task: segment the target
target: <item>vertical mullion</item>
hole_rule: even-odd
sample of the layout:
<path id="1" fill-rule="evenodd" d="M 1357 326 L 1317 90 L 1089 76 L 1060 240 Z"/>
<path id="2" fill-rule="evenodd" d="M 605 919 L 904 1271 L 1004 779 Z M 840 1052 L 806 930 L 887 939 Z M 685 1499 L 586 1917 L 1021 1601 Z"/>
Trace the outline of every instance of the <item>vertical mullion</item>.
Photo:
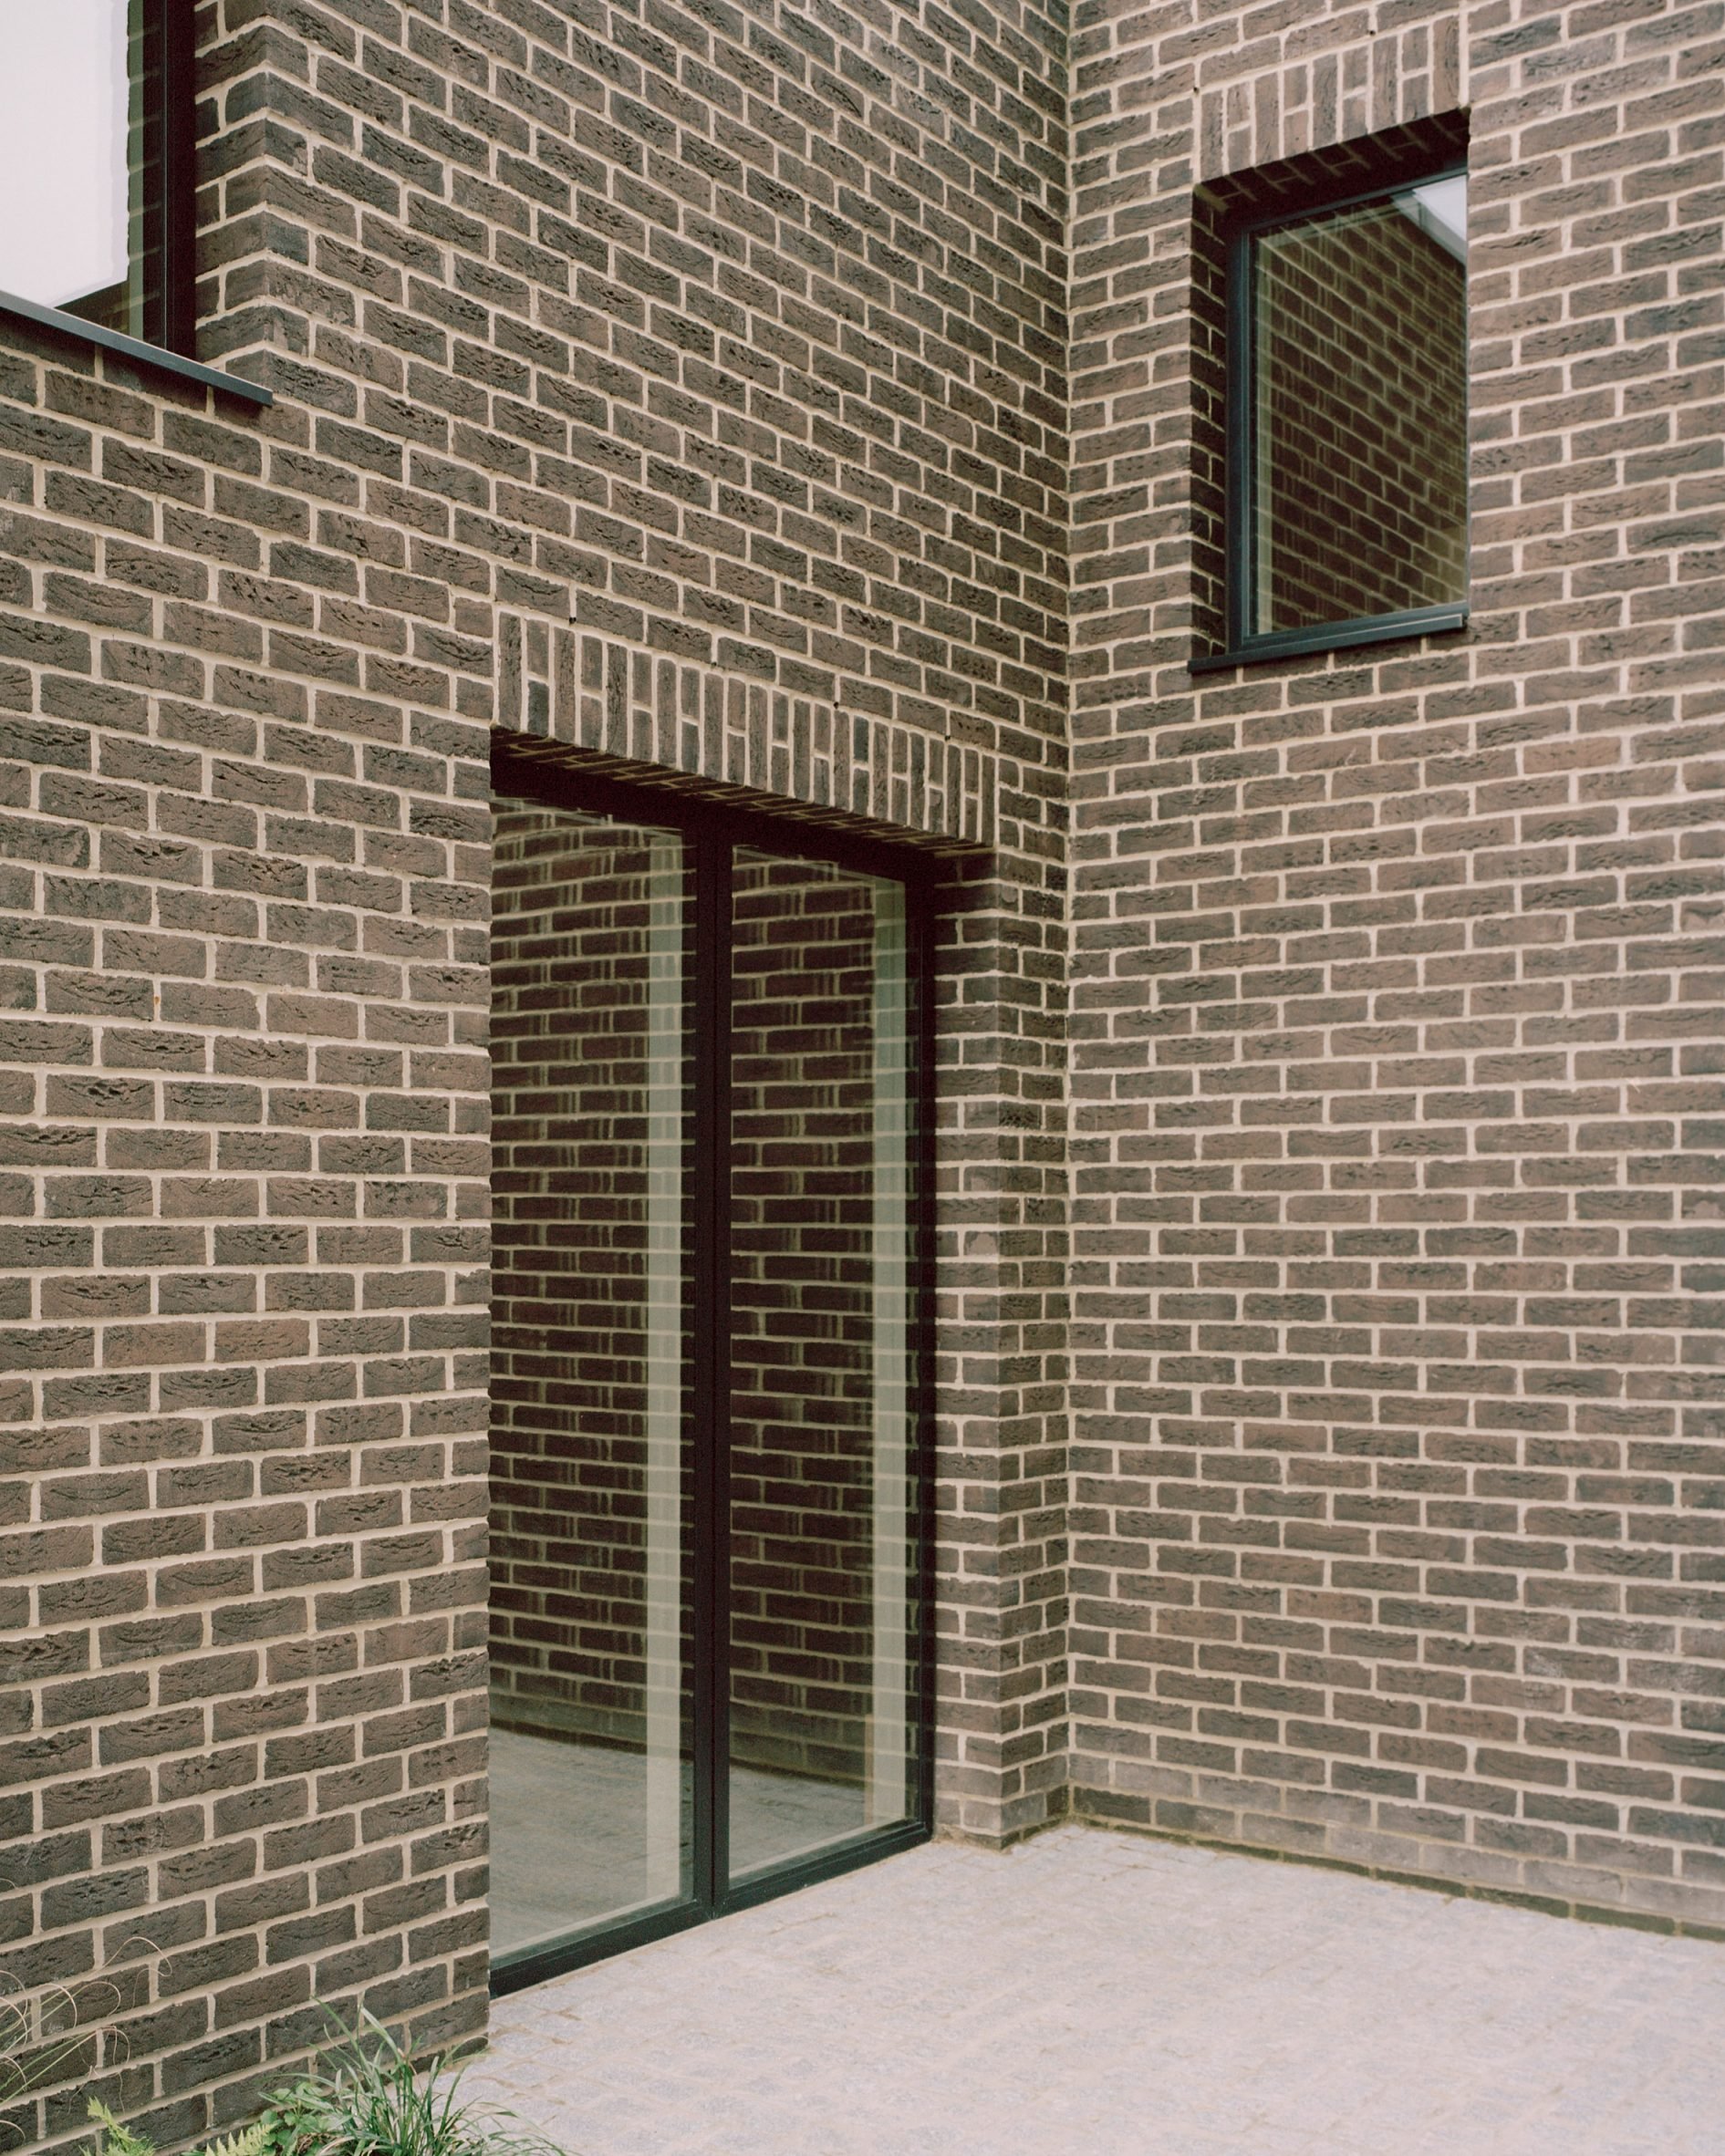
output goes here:
<path id="1" fill-rule="evenodd" d="M 683 1899 L 685 1676 L 682 1668 L 687 1533 L 685 1526 L 687 1330 L 687 1052 L 688 876 L 685 846 L 675 834 L 649 834 L 647 1051 L 644 1086 L 647 1205 L 645 1267 L 644 1664 L 646 1844 L 649 1902 Z"/>
<path id="2" fill-rule="evenodd" d="M 919 877 L 907 890 L 910 979 L 912 1230 L 911 1252 L 913 1386 L 912 1446 L 914 1497 L 911 1510 L 916 1546 L 910 1574 L 917 1598 L 918 1684 L 914 1708 L 918 1730 L 915 1784 L 916 1818 L 931 1829 L 934 1815 L 936 1684 L 935 1334 L 934 1326 L 936 1241 L 935 974 L 933 895 L 929 883 Z"/>
<path id="3" fill-rule="evenodd" d="M 895 879 L 873 879 L 872 1270 L 872 1707 L 867 1742 L 864 1818 L 870 1826 L 900 1821 L 911 1801 L 908 1775 L 917 1753 L 910 1723 L 920 1696 L 914 1669 L 913 1607 L 918 1545 L 913 1515 L 917 1342 L 914 1337 L 916 1235 L 917 1052 L 915 967 L 905 885 Z"/>
<path id="4" fill-rule="evenodd" d="M 728 1874 L 729 1531 L 729 1337 L 731 847 L 722 835 L 707 826 L 694 835 L 694 1021 L 693 1397 L 694 1401 L 693 1881 L 696 1899 L 709 1910 L 720 1905 Z"/>
<path id="5" fill-rule="evenodd" d="M 1230 649 L 1238 649 L 1258 627 L 1256 518 L 1261 512 L 1255 483 L 1256 434 L 1256 364 L 1252 285 L 1252 236 L 1240 232 L 1230 241 L 1226 274 L 1225 390 L 1226 430 L 1225 460 L 1226 514 L 1225 527 L 1227 637 Z"/>
<path id="6" fill-rule="evenodd" d="M 170 351 L 191 357 L 195 348 L 196 139 L 194 0 L 147 0 L 146 18 L 153 33 L 157 78 L 146 88 L 153 109 L 147 117 L 146 130 L 156 134 L 155 201 L 145 205 L 146 231 L 153 223 L 154 234 L 146 241 L 146 261 L 153 252 L 156 290 L 146 297 L 146 309 L 154 318 L 140 334 Z"/>

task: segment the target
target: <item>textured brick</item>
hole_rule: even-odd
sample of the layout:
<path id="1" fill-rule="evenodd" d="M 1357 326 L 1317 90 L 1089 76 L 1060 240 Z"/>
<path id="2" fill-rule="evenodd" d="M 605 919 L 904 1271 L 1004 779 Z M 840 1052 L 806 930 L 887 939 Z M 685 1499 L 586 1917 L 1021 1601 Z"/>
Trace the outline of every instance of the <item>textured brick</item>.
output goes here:
<path id="1" fill-rule="evenodd" d="M 1716 176 L 1717 94 L 1688 107 L 1667 19 L 1633 7 L 1512 12 L 1428 4 L 1379 19 L 1367 68 L 1358 11 L 1332 5 L 1271 19 L 1231 8 L 1128 16 L 1079 8 L 1075 75 L 1072 1182 L 1074 1221 L 1071 1802 L 1092 1816 L 1595 1906 L 1707 1922 L 1717 1884 L 1696 1866 L 1690 1820 L 1595 1771 L 1696 1711 L 1702 1684 L 1659 1619 L 1711 1609 L 1720 1537 L 1703 1519 L 1696 1540 L 1633 1481 L 1718 1445 L 1718 1408 L 1683 1374 L 1688 1307 L 1670 1268 L 1712 1170 L 1669 1120 L 1686 1039 L 1678 986 L 1705 925 L 1682 893 L 1713 887 L 1718 795 L 1689 799 L 1679 743 L 1708 726 L 1720 679 L 1689 662 L 1719 612 L 1695 552 L 1719 536 L 1679 444 L 1707 430 L 1687 300 L 1693 154 Z M 1219 638 L 1221 316 L 1212 233 L 1217 204 L 1276 199 L 1415 147 L 1445 162 L 1465 109 L 1470 179 L 1470 627 L 1461 634 L 1192 679 L 1184 662 Z"/>
<path id="2" fill-rule="evenodd" d="M 88 1971 L 129 1939 L 125 2103 L 165 2146 L 230 2124 L 265 2056 L 288 2061 L 359 1998 L 439 2042 L 483 2026 L 476 1899 L 483 1485 L 490 735 L 560 766 L 884 834 L 938 861 L 938 1819 L 1001 1841 L 1065 1810 L 1678 1924 L 1721 1919 L 1720 1754 L 1720 1090 L 1719 89 L 1695 10 L 1313 6 L 770 6 L 755 11 L 429 0 L 411 10 L 216 0 L 203 10 L 200 351 L 275 389 L 258 413 L 10 321 L 0 329 L 0 1203 L 8 1228 L 0 1412 L 25 1467 L 0 1514 L 6 1839 L 28 1847 L 26 1984 Z M 1213 241 L 1227 208 L 1466 135 L 1471 175 L 1470 627 L 1452 637 L 1193 677 L 1220 617 L 1221 324 Z M 85 2134 L 83 2064 L 19 2125 L 26 2143 Z M 309 1909 L 275 1892 L 304 1864 L 326 1867 Z"/>

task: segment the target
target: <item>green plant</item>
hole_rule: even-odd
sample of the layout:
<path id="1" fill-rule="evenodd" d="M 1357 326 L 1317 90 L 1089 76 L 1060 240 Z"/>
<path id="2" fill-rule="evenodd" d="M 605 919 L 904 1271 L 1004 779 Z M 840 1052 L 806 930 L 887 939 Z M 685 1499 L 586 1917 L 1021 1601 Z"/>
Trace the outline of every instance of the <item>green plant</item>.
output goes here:
<path id="1" fill-rule="evenodd" d="M 558 2156 L 544 2140 L 514 2130 L 509 2113 L 460 2099 L 458 2087 L 464 2068 L 440 2078 L 416 2062 L 382 2024 L 368 2015 L 355 2036 L 270 2099 L 259 2120 L 198 2152 L 200 2156 Z M 92 2098 L 88 2113 L 103 2130 L 95 2156 L 158 2156 L 153 2144 L 120 2122 L 106 2105 Z"/>
<path id="2" fill-rule="evenodd" d="M 11 1995 L 0 1998 L 0 2102 L 22 2094 L 49 2075 L 62 2056 L 69 2058 L 79 2039 L 62 2029 L 50 2033 L 57 2006 L 61 2018 L 76 2026 L 77 2008 L 68 1993 L 47 2003 L 44 1997 Z"/>
<path id="3" fill-rule="evenodd" d="M 99 2156 L 154 2156 L 154 2145 L 120 2123 L 109 2108 L 98 2099 L 90 2099 L 87 2114 L 104 2128 L 104 2134 L 99 2145 Z"/>
<path id="4" fill-rule="evenodd" d="M 264 2114 L 266 2156 L 556 2156 L 540 2138 L 514 2131 L 508 2113 L 460 2099 L 459 2086 L 464 2068 L 439 2080 L 419 2066 L 375 2017 L 367 2015 L 359 2034 L 272 2100 Z"/>
<path id="5" fill-rule="evenodd" d="M 125 2031 L 115 2020 L 135 1991 L 135 1970 L 128 1970 L 118 1978 L 102 1974 L 28 1989 L 8 1976 L 0 1978 L 0 2103 L 8 2103 L 33 2091 L 71 2079 L 87 2081 L 104 2050 L 110 2063 L 125 2060 L 129 2049 Z M 146 1934 L 128 1938 L 109 1966 L 156 1949 Z M 26 2136 L 16 2119 L 0 2120 L 0 2150 L 15 2147 Z M 208 2156 L 252 2156 L 223 2149 Z M 17 1881 L 0 1878 L 0 1889 L 14 1889 Z"/>
<path id="6" fill-rule="evenodd" d="M 91 2099 L 88 2114 L 105 2129 L 97 2156 L 156 2156 L 155 2146 L 118 2121 L 109 2109 L 99 2100 Z M 261 2121 L 210 2145 L 202 2156 L 265 2156 L 269 2145 L 265 2123 Z"/>

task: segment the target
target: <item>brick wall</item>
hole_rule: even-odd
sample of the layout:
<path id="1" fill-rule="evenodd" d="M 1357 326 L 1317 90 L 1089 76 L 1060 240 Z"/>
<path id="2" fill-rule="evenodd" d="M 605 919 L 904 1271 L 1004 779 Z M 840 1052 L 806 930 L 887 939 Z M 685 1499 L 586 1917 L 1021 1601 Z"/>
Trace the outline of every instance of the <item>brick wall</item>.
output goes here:
<path id="1" fill-rule="evenodd" d="M 483 1570 L 485 734 L 455 716 L 456 679 L 429 664 L 400 680 L 357 596 L 366 575 L 381 599 L 406 539 L 365 519 L 348 477 L 305 449 L 306 412 L 285 403 L 255 419 L 16 330 L 0 365 L 0 465 L 7 606 L 0 628 L 5 930 L 4 1204 L 6 1229 L 4 1852 L 8 1977 L 28 1995 L 65 1984 L 99 2030 L 11 2120 L 24 2143 L 82 2132 L 90 2093 L 145 2114 L 165 2141 L 244 2109 L 265 2066 L 322 2034 L 322 2009 L 360 1995 L 433 2034 L 473 2026 L 483 1982 Z"/>
<path id="2" fill-rule="evenodd" d="M 1720 1584 L 1725 1543 L 1713 1289 L 1719 667 L 1717 348 L 1720 90 L 1705 11 L 1657 5 L 1415 5 L 1080 13 L 1075 38 L 1075 1218 L 1074 1804 L 1086 1815 L 1665 1922 L 1725 1923 Z M 1206 603 L 1205 530 L 1215 486 L 1191 421 L 1216 387 L 1215 328 L 1193 253 L 1192 189 L 1471 105 L 1472 627 L 1463 634 L 1191 679 L 1183 666 Z"/>
<path id="3" fill-rule="evenodd" d="M 709 684 L 660 765 L 719 769 L 732 717 L 822 705 L 865 756 L 868 820 L 939 840 L 930 774 L 986 818 L 989 852 L 955 862 L 943 969 L 949 1337 L 945 1399 L 946 1812 L 996 1834 L 1045 1817 L 1062 1756 L 1062 1009 L 1064 59 L 1059 26 L 1032 9 L 544 7 L 526 0 L 209 0 L 200 6 L 200 351 L 275 389 L 261 416 L 13 321 L 0 326 L 0 960 L 8 1458 L 1 1570 L 4 1970 L 22 1985 L 81 1984 L 98 2037 L 14 2119 L 23 2145 L 75 2138 L 98 2091 L 165 2146 L 231 2122 L 354 1999 L 435 2041 L 479 2027 L 484 2012 L 483 1815 L 486 727 L 515 720 L 522 660 L 577 613 L 586 649 L 609 651 L 628 724 L 672 675 Z M 745 785 L 795 807 L 803 760 L 768 730 Z"/>
<path id="4" fill-rule="evenodd" d="M 200 8 L 202 350 L 275 386 L 260 416 L 11 322 L 0 328 L 0 1027 L 8 1459 L 0 1568 L 4 1967 L 27 1987 L 108 1972 L 109 2037 L 16 2118 L 24 2143 L 74 2138 L 93 2087 L 166 2144 L 227 2122 L 354 1997 L 439 2038 L 483 2016 L 482 1319 L 486 728 L 522 726 L 545 753 L 884 825 L 949 854 L 940 969 L 940 1819 L 999 1839 L 1074 1801 L 1089 1814 L 1674 1922 L 1721 1921 L 1719 1387 L 1712 1357 L 1718 783 L 1717 81 L 1709 11 L 1642 0 L 1078 11 L 1068 164 L 1065 22 L 1024 6 L 653 8 L 514 0 L 213 0 Z M 1216 322 L 1194 268 L 1192 188 L 1471 108 L 1473 627 L 1460 637 L 1194 681 L 1184 666 L 1214 598 Z M 1066 1059 L 1069 640 L 1074 1053 Z"/>

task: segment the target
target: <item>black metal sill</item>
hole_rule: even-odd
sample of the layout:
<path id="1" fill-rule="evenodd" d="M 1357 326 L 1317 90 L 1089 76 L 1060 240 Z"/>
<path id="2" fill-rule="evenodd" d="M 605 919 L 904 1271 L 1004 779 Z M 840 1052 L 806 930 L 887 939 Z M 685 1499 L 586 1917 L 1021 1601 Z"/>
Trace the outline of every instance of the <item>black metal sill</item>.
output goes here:
<path id="1" fill-rule="evenodd" d="M 17 317 L 83 343 L 118 353 L 134 361 L 260 407 L 274 404 L 273 392 L 266 388 L 57 309 L 0 291 L 0 316 Z"/>
<path id="2" fill-rule="evenodd" d="M 1195 656 L 1188 661 L 1188 671 L 1196 676 L 1258 664 L 1464 628 L 1469 621 L 1469 606 L 1464 601 L 1371 617 L 1283 631 L 1246 639 L 1230 652 Z"/>

